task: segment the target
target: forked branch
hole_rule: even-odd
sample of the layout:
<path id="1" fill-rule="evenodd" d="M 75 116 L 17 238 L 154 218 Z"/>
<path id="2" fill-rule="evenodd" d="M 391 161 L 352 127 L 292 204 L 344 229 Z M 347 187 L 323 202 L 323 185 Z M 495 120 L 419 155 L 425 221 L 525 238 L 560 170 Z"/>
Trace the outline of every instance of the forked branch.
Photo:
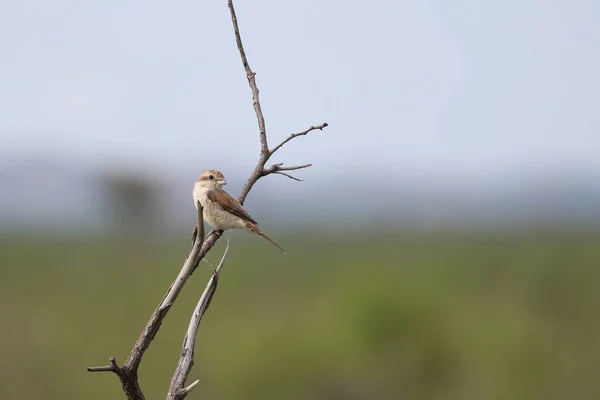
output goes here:
<path id="1" fill-rule="evenodd" d="M 91 372 L 114 372 L 120 379 L 124 392 L 129 400 L 145 400 L 138 381 L 138 369 L 144 354 L 157 333 L 163 321 L 186 282 L 197 267 L 199 263 L 222 235 L 224 231 L 213 229 L 205 239 L 202 208 L 198 202 L 197 222 L 192 237 L 192 248 L 179 274 L 168 290 L 143 330 L 123 366 L 118 366 L 114 357 L 109 358 L 110 364 L 106 366 L 87 368 Z M 297 137 L 305 135 L 314 130 L 321 130 L 329 125 L 326 123 L 308 128 L 304 131 L 292 134 L 273 149 L 269 149 L 265 121 L 259 99 L 259 90 L 256 83 L 256 75 L 251 69 L 242 42 L 236 15 L 232 0 L 228 1 L 236 42 L 252 93 L 253 105 L 257 118 L 261 148 L 260 156 L 257 164 L 241 191 L 238 200 L 242 205 L 255 183 L 262 177 L 272 174 L 280 174 L 295 180 L 300 180 L 284 172 L 308 168 L 312 164 L 284 167 L 282 162 L 267 168 L 265 166 L 271 156 L 284 145 Z M 224 263 L 229 247 L 229 243 L 222 260 L 209 282 L 194 312 L 188 328 L 178 366 L 172 378 L 168 399 L 183 399 L 198 383 L 198 379 L 186 387 L 185 382 L 193 364 L 193 358 L 195 339 L 199 324 L 217 288 L 218 274 Z"/>
<path id="2" fill-rule="evenodd" d="M 312 165 L 310 163 L 303 166 L 281 168 L 281 164 L 277 164 L 266 170 L 264 168 L 270 157 L 286 143 L 299 136 L 303 136 L 314 130 L 322 130 L 329 125 L 327 122 L 316 126 L 312 126 L 304 131 L 292 134 L 281 143 L 271 150 L 269 149 L 267 138 L 266 125 L 259 98 L 259 90 L 256 83 L 256 73 L 252 71 L 247 58 L 241 37 L 236 12 L 233 4 L 233 0 L 228 0 L 228 5 L 230 12 L 236 43 L 246 75 L 252 93 L 253 105 L 257 118 L 259 129 L 261 148 L 259 160 L 254 170 L 238 196 L 238 201 L 243 204 L 250 190 L 253 186 L 261 177 L 274 173 L 279 173 L 297 181 L 301 180 L 279 171 L 306 168 Z"/>
<path id="3" fill-rule="evenodd" d="M 185 388 L 185 383 L 188 376 L 194 363 L 193 359 L 197 332 L 202 318 L 208 308 L 217 288 L 219 276 L 228 254 L 229 248 L 229 240 L 227 240 L 227 245 L 222 258 L 216 269 L 214 269 L 213 274 L 199 300 L 190 320 L 189 326 L 185 336 L 178 365 L 172 377 L 169 392 L 167 396 L 167 400 L 183 400 L 189 393 L 199 382 L 198 379 Z"/>
<path id="4" fill-rule="evenodd" d="M 89 367 L 88 372 L 113 372 L 120 378 L 123 389 L 129 400 L 144 400 L 145 398 L 139 384 L 138 377 L 138 370 L 142 359 L 151 342 L 154 338 L 168 312 L 181 291 L 185 283 L 195 270 L 202 259 L 222 234 L 222 230 L 212 230 L 205 241 L 205 234 L 203 220 L 203 207 L 198 203 L 197 221 L 194 231 L 192 248 L 180 272 L 153 313 L 139 337 L 123 366 L 118 366 L 114 357 L 110 357 L 110 364 L 102 367 Z"/>

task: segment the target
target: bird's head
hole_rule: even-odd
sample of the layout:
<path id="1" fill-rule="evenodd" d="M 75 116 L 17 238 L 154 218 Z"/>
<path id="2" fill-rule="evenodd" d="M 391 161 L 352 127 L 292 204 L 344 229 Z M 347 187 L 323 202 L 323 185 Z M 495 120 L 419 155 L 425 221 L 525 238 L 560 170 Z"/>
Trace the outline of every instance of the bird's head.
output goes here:
<path id="1" fill-rule="evenodd" d="M 220 171 L 216 170 L 204 170 L 199 177 L 198 182 L 201 186 L 212 189 L 220 189 L 227 184 L 226 180 L 225 180 L 223 175 Z"/>

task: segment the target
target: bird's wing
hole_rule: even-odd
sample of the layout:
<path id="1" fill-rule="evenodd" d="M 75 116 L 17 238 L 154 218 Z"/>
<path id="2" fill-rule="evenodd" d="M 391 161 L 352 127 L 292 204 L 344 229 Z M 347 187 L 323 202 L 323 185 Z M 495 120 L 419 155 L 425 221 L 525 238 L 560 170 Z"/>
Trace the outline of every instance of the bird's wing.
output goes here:
<path id="1" fill-rule="evenodd" d="M 226 192 L 222 190 L 215 189 L 207 192 L 207 198 L 214 203 L 218 204 L 222 209 L 245 220 L 249 221 L 255 224 L 257 223 L 244 209 L 239 202 Z"/>

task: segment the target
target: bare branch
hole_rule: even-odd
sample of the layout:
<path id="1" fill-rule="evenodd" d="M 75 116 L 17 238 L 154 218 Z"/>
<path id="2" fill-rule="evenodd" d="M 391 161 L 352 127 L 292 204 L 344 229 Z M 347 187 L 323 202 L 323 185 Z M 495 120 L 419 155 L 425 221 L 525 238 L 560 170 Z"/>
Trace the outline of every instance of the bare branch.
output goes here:
<path id="1" fill-rule="evenodd" d="M 312 166 L 312 164 L 306 164 L 298 166 L 282 167 L 283 163 L 277 163 L 266 169 L 263 169 L 262 176 L 265 176 L 269 174 L 274 173 L 281 171 L 288 171 L 302 169 L 307 168 Z"/>
<path id="2" fill-rule="evenodd" d="M 167 291 L 163 299 L 155 310 L 135 344 L 129 356 L 122 367 L 117 367 L 115 362 L 113 367 L 113 359 L 111 359 L 111 368 L 105 367 L 90 367 L 87 371 L 96 372 L 111 371 L 117 373 L 121 381 L 124 390 L 129 400 L 144 400 L 145 398 L 140 388 L 137 375 L 140 363 L 145 352 L 154 338 L 173 303 L 181 291 L 186 281 L 192 274 L 202 259 L 222 234 L 222 230 L 212 230 L 204 241 L 203 209 L 198 202 L 197 223 L 192 248 L 179 274 Z"/>
<path id="3" fill-rule="evenodd" d="M 110 357 L 109 359 L 110 365 L 106 366 L 98 367 L 88 367 L 88 372 L 114 372 L 118 374 L 120 368 L 118 366 L 114 357 Z"/>
<path id="4" fill-rule="evenodd" d="M 184 389 L 185 395 L 189 394 L 195 387 L 199 382 L 200 382 L 198 378 L 196 381 L 195 381 L 191 384 L 185 388 Z"/>
<path id="5" fill-rule="evenodd" d="M 292 135 L 272 150 L 269 150 L 268 146 L 266 128 L 265 122 L 259 98 L 259 90 L 256 83 L 255 74 L 250 68 L 241 38 L 236 14 L 232 0 L 228 0 L 228 4 L 234 31 L 236 42 L 252 93 L 253 99 L 253 105 L 257 118 L 259 128 L 261 147 L 261 152 L 258 164 L 243 187 L 237 200 L 243 205 L 246 198 L 249 192 L 257 181 L 262 177 L 274 171 L 264 174 L 264 167 L 272 154 L 289 141 L 298 136 L 305 135 L 311 131 L 317 129 L 321 130 L 329 125 L 326 122 L 317 126 L 312 126 L 307 130 Z"/>
<path id="6" fill-rule="evenodd" d="M 114 371 L 113 367 L 109 365 L 109 366 L 92 367 L 88 367 L 87 370 L 89 372 L 114 372 Z"/>
<path id="7" fill-rule="evenodd" d="M 303 180 L 297 178 L 289 174 L 282 172 L 283 171 L 287 171 L 303 169 L 312 166 L 312 164 L 306 164 L 298 166 L 282 167 L 283 163 L 277 163 L 268 168 L 262 170 L 262 176 L 266 176 L 270 174 L 279 174 L 287 177 L 293 180 L 302 182 Z"/>
<path id="8" fill-rule="evenodd" d="M 286 167 L 280 167 L 279 166 L 278 171 L 288 171 L 302 169 L 307 168 L 312 166 L 312 164 L 303 164 L 305 165 Z"/>
<path id="9" fill-rule="evenodd" d="M 229 238 L 225 251 L 220 262 L 209 281 L 204 291 L 199 300 L 191 318 L 181 351 L 178 365 L 172 377 L 169 392 L 167 396 L 167 400 L 182 400 L 199 381 L 196 381 L 185 389 L 184 385 L 194 363 L 193 359 L 197 332 L 202 318 L 210 305 L 212 298 L 215 294 L 218 283 L 218 278 L 226 260 L 229 249 Z"/>
<path id="10" fill-rule="evenodd" d="M 124 392 L 129 400 L 145 400 L 138 381 L 138 369 L 144 354 L 157 333 L 163 321 L 186 282 L 197 267 L 199 263 L 222 235 L 224 231 L 214 229 L 205 237 L 202 215 L 203 209 L 198 202 L 197 223 L 192 236 L 192 246 L 188 256 L 179 274 L 166 293 L 144 328 L 123 366 L 117 366 L 116 361 L 111 357 L 109 366 L 89 367 L 89 372 L 114 372 L 119 376 Z M 282 162 L 265 170 L 265 165 L 271 156 L 285 144 L 296 137 L 305 135 L 314 130 L 321 130 L 329 125 L 325 123 L 311 127 L 305 131 L 293 134 L 270 151 L 267 140 L 266 126 L 259 99 L 259 90 L 256 83 L 255 74 L 250 68 L 244 49 L 232 0 L 228 1 L 236 42 L 252 93 L 253 105 L 257 118 L 260 136 L 261 150 L 258 163 L 240 192 L 238 200 L 242 205 L 253 186 L 261 177 L 274 173 L 280 174 L 295 180 L 299 179 L 281 171 L 290 171 L 309 167 L 310 164 L 292 167 L 282 167 Z M 193 353 L 196 333 L 202 316 L 210 304 L 218 283 L 218 274 L 227 254 L 227 249 L 221 263 L 211 278 L 200 300 L 188 329 L 180 361 L 171 382 L 170 399 L 182 399 L 197 385 L 198 380 L 186 387 L 183 386 L 193 363 Z"/>
<path id="11" fill-rule="evenodd" d="M 265 168 L 266 163 L 272 155 L 288 142 L 297 137 L 306 135 L 313 130 L 322 130 L 330 125 L 325 121 L 323 124 L 311 127 L 301 132 L 295 133 L 291 135 L 277 146 L 270 150 L 261 149 L 261 153 L 259 161 L 255 169 L 246 183 L 243 187 L 238 199 L 238 200 L 242 205 L 250 190 L 253 186 L 260 178 L 275 172 L 295 170 L 309 167 L 313 164 L 306 164 L 298 166 L 286 167 L 282 167 L 283 163 L 277 163 L 268 168 Z M 300 179 L 291 176 L 287 174 L 281 174 L 295 180 L 300 181 Z M 262 115 L 257 113 L 257 117 L 260 121 Z M 231 0 L 229 0 L 230 7 L 232 9 Z"/>
<path id="12" fill-rule="evenodd" d="M 329 123 L 325 122 L 323 124 L 315 126 L 312 126 L 304 131 L 292 134 L 277 146 L 270 150 L 270 154 L 272 155 L 273 154 L 277 151 L 285 144 L 297 137 L 306 135 L 307 134 L 312 131 L 317 130 L 323 130 L 323 128 L 327 127 Z"/>
<path id="13" fill-rule="evenodd" d="M 250 68 L 240 35 L 236 14 L 232 0 L 228 0 L 228 4 L 230 11 L 236 42 L 246 74 L 252 92 L 253 106 L 257 116 L 260 135 L 261 149 L 261 153 L 268 153 L 268 146 L 265 122 L 259 99 L 259 90 L 257 86 L 255 76 L 257 75 Z"/>
<path id="14" fill-rule="evenodd" d="M 287 177 L 293 180 L 299 181 L 302 182 L 303 180 L 297 178 L 289 174 L 282 172 L 278 171 L 273 173 L 278 174 L 279 174 Z"/>
<path id="15" fill-rule="evenodd" d="M 196 229 L 198 233 L 194 241 L 191 251 L 177 277 L 170 287 L 159 305 L 150 319 L 131 352 L 123 367 L 128 369 L 137 370 L 144 354 L 154 337 L 170 308 L 178 296 L 187 280 L 192 274 L 201 260 L 212 246 L 208 246 L 211 237 L 214 237 L 213 241 L 216 241 L 221 234 L 216 235 L 218 231 L 212 231 L 205 243 L 204 238 L 203 208 L 198 201 L 197 206 L 198 207 Z"/>

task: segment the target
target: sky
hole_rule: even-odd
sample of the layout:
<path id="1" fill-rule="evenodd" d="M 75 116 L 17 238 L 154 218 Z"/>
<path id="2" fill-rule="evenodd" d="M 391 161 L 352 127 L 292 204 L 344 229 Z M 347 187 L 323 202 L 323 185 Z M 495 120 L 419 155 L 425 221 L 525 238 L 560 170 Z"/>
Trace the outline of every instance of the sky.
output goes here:
<path id="1" fill-rule="evenodd" d="M 326 121 L 331 126 L 287 145 L 273 160 L 293 164 L 314 163 L 314 167 L 298 174 L 311 179 L 332 175 L 365 179 L 405 176 L 429 176 L 438 179 L 508 179 L 529 174 L 567 172 L 596 174 L 600 169 L 600 40 L 600 3 L 593 1 L 510 0 L 506 1 L 432 0 L 354 2 L 314 0 L 295 1 L 241 0 L 235 1 L 241 32 L 252 69 L 256 72 L 271 146 L 292 133 Z M 151 171 L 169 169 L 193 178 L 205 167 L 227 171 L 250 171 L 255 164 L 259 147 L 256 118 L 251 103 L 251 95 L 236 47 L 226 1 L 78 1 L 7 0 L 0 7 L 0 160 L 28 157 L 80 162 L 92 166 L 134 166 Z"/>

